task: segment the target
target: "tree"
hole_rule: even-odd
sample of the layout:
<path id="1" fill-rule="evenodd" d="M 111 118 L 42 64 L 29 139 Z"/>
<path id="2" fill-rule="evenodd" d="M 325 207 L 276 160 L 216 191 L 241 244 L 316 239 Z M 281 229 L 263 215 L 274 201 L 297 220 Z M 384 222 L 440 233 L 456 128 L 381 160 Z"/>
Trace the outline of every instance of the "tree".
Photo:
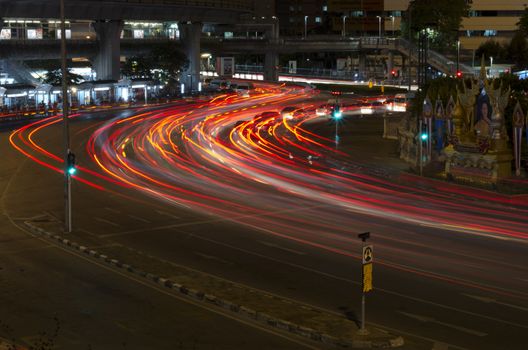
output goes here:
<path id="1" fill-rule="evenodd" d="M 528 36 L 528 9 L 525 4 L 525 8 L 523 14 L 520 18 L 519 22 L 517 22 L 518 29 L 525 37 Z"/>
<path id="2" fill-rule="evenodd" d="M 525 34 L 519 29 L 515 34 L 510 43 L 509 48 L 509 55 L 511 59 L 515 64 L 517 69 L 520 70 L 525 69 L 528 65 L 528 45 L 525 38 Z"/>
<path id="3" fill-rule="evenodd" d="M 147 79 L 153 79 L 154 75 L 152 71 L 152 62 L 149 57 L 141 56 L 134 56 L 126 59 L 126 60 L 122 67 L 122 73 L 123 75 L 133 79 L 140 79 L 138 78 Z"/>
<path id="4" fill-rule="evenodd" d="M 167 43 L 153 47 L 152 51 L 144 56 L 136 56 L 128 58 L 122 67 L 122 74 L 130 78 L 156 79 L 162 82 L 169 82 L 177 80 L 181 70 L 187 66 L 188 62 L 186 57 L 174 43 Z"/>
<path id="5" fill-rule="evenodd" d="M 506 44 L 502 44 L 499 42 L 492 39 L 481 44 L 475 52 L 475 56 L 479 58 L 483 56 L 487 59 L 493 57 L 496 63 L 506 62 L 509 60 L 510 50 L 509 46 Z"/>
<path id="6" fill-rule="evenodd" d="M 61 85 L 62 83 L 62 73 L 61 69 L 54 69 L 56 70 L 51 70 L 48 72 L 43 80 L 43 83 L 54 85 Z M 84 80 L 83 77 L 68 70 L 67 75 L 67 81 L 68 85 L 75 85 L 80 83 Z"/>
<path id="7" fill-rule="evenodd" d="M 455 45 L 458 37 L 458 32 L 462 22 L 462 18 L 467 16 L 469 12 L 470 6 L 466 0 L 445 0 L 441 1 L 435 0 L 411 0 L 402 23 L 402 34 L 405 38 L 409 36 L 409 30 L 413 40 L 417 38 L 417 33 L 427 28 L 431 29 L 429 37 L 431 43 L 434 47 L 443 48 L 450 46 Z"/>

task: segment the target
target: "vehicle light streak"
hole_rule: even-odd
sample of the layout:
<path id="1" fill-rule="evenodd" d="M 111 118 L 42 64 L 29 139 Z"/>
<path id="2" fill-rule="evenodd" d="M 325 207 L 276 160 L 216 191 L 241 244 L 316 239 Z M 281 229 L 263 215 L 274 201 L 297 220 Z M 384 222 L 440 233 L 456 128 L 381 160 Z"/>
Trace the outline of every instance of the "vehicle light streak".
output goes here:
<path id="1" fill-rule="evenodd" d="M 186 105 L 168 106 L 154 110 L 143 109 L 128 117 L 111 119 L 93 129 L 83 128 L 87 141 L 85 151 L 97 171 L 83 166 L 74 178 L 100 190 L 107 190 L 110 185 L 136 189 L 164 203 L 184 206 L 203 213 L 275 234 L 279 236 L 349 256 L 346 247 L 356 246 L 354 228 L 362 224 L 361 215 L 397 223 L 403 223 L 462 233 L 528 242 L 528 202 L 506 208 L 503 200 L 490 196 L 483 197 L 480 192 L 456 193 L 455 188 L 439 191 L 416 188 L 359 172 L 343 169 L 334 164 L 339 161 L 352 162 L 345 153 L 335 150 L 334 140 L 319 136 L 304 127 L 316 117 L 312 113 L 300 119 L 254 118 L 259 112 L 280 111 L 284 106 L 298 103 L 311 95 L 298 88 L 284 86 L 279 89 L 263 87 L 263 93 L 245 98 L 224 94 L 207 101 Z M 17 150 L 41 165 L 62 173 L 62 158 L 38 143 L 37 135 L 46 129 L 57 127 L 58 117 L 51 117 L 24 127 L 10 134 L 10 142 Z M 455 200 L 451 194 L 460 194 Z"/>

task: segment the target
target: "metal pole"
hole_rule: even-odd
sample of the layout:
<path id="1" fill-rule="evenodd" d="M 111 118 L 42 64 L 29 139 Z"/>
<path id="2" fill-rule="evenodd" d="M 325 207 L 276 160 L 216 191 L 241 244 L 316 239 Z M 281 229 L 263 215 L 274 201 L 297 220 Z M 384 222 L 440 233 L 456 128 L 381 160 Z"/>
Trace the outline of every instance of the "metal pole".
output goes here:
<path id="1" fill-rule="evenodd" d="M 145 85 L 144 89 L 144 93 L 145 105 L 149 104 L 148 103 L 147 98 L 147 86 Z"/>
<path id="2" fill-rule="evenodd" d="M 410 93 L 412 85 L 411 72 L 411 66 L 412 58 L 411 60 L 412 52 L 412 28 L 411 24 L 412 18 L 411 16 L 412 12 L 410 7 L 409 6 L 408 13 L 408 20 L 408 46 L 409 44 L 408 51 L 408 81 L 408 90 Z"/>
<path id="3" fill-rule="evenodd" d="M 360 331 L 361 333 L 365 333 L 366 332 L 365 323 L 365 294 L 363 291 L 362 295 L 361 308 L 361 326 Z"/>
<path id="4" fill-rule="evenodd" d="M 64 0 L 60 0 L 61 39 L 61 59 L 62 81 L 63 128 L 64 154 L 64 166 L 65 186 L 64 190 L 65 208 L 65 225 L 64 229 L 66 233 L 70 233 L 72 230 L 71 195 L 71 176 L 68 171 L 68 155 L 70 151 L 69 129 L 68 122 L 68 93 L 67 78 L 66 55 L 66 41 L 65 18 Z"/>
<path id="5" fill-rule="evenodd" d="M 308 16 L 304 16 L 305 27 L 304 30 L 305 28 L 304 33 L 304 39 L 308 38 L 307 37 L 307 20 Z"/>
<path id="6" fill-rule="evenodd" d="M 336 126 L 335 135 L 335 139 L 336 149 L 338 149 L 339 138 L 338 133 L 338 121 L 336 117 L 335 120 L 336 118 L 335 122 Z"/>
<path id="7" fill-rule="evenodd" d="M 421 137 L 422 123 L 421 119 L 419 122 L 419 128 L 417 138 L 418 136 L 419 146 L 419 164 L 420 176 L 424 175 L 423 174 L 423 149 L 422 151 L 423 145 L 423 141 Z"/>
<path id="8" fill-rule="evenodd" d="M 460 51 L 460 40 L 457 40 L 457 55 L 456 70 L 456 74 L 458 74 L 459 70 Z"/>

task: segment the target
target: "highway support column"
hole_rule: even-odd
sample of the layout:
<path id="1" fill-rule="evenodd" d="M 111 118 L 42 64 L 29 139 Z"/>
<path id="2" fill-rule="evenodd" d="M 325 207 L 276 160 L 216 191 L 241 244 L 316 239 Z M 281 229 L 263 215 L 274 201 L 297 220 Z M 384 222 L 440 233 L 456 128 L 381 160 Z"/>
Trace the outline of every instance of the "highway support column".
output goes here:
<path id="1" fill-rule="evenodd" d="M 264 65 L 264 80 L 268 81 L 272 81 L 274 82 L 278 81 L 278 68 L 277 70 L 278 62 L 278 54 L 275 52 L 268 52 L 265 54 Z"/>
<path id="2" fill-rule="evenodd" d="M 98 80 L 119 80 L 120 76 L 120 38 L 123 27 L 123 21 L 119 20 L 97 20 L 92 24 L 97 36 L 98 51 L 94 61 L 94 65 Z"/>
<path id="3" fill-rule="evenodd" d="M 388 52 L 387 65 L 387 78 L 392 80 L 393 78 L 391 73 L 394 67 L 394 53 L 391 51 Z"/>
<path id="4" fill-rule="evenodd" d="M 198 85 L 200 81 L 200 40 L 203 24 L 198 22 L 179 22 L 178 25 L 182 46 L 189 62 L 186 70 L 182 76 L 185 86 L 185 90 L 187 93 L 198 90 Z"/>

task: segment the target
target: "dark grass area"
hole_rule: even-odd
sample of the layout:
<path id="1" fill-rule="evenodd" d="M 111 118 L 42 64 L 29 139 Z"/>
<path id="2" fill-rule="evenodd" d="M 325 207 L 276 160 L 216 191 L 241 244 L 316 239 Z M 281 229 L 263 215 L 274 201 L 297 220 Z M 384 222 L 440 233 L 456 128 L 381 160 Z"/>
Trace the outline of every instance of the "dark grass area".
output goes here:
<path id="1" fill-rule="evenodd" d="M 396 178 L 401 171 L 417 174 L 419 169 L 414 169 L 407 163 L 399 159 L 399 144 L 397 140 L 383 139 L 383 115 L 369 115 L 367 116 L 345 116 L 339 121 L 338 132 L 340 138 L 338 149 L 347 156 L 328 155 L 340 162 L 344 162 L 350 170 L 357 170 L 372 174 Z M 510 178 L 502 180 L 496 184 L 485 184 L 456 182 L 459 184 L 487 190 L 492 190 L 506 195 L 528 194 L 528 183 L 513 176 Z M 318 135 L 335 140 L 335 123 L 333 119 L 321 118 L 316 122 L 304 125 L 304 128 Z M 444 161 L 432 162 L 424 168 L 424 176 L 452 183 L 443 175 Z M 521 175 L 520 179 L 526 179 L 526 175 Z"/>

